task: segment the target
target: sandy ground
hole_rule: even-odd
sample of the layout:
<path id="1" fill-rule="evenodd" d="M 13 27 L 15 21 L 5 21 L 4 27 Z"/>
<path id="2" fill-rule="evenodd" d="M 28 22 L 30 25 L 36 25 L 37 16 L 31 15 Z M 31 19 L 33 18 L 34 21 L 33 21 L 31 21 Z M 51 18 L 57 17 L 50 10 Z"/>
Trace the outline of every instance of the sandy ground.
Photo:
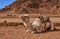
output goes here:
<path id="1" fill-rule="evenodd" d="M 0 39 L 60 39 L 60 26 L 56 26 L 56 28 L 59 30 L 54 31 L 50 31 L 49 33 L 49 31 L 42 33 L 34 33 L 36 34 L 28 33 L 27 34 L 26 29 L 27 28 L 23 27 L 23 25 L 19 25 L 21 26 L 0 26 Z"/>
<path id="2" fill-rule="evenodd" d="M 57 30 L 56 31 L 47 31 L 47 32 L 43 32 L 43 33 L 35 33 L 36 34 L 28 33 L 26 32 L 26 28 L 25 27 L 23 27 L 23 25 L 19 25 L 19 26 L 0 26 L 0 39 L 60 39 L 60 26 L 56 26 Z M 9 18 L 9 20 L 7 19 L 8 21 L 10 20 L 11 22 L 13 20 L 16 21 L 19 20 L 19 21 L 22 21 L 20 19 L 16 19 L 14 20 L 14 18 L 12 19 Z M 56 18 L 51 20 L 53 20 L 53 22 L 56 22 L 56 21 L 59 22 L 60 21 L 60 18 L 59 19 L 56 19 Z M 0 22 L 5 20 L 5 19 L 0 19 Z M 55 21 L 55 20 L 57 20 Z"/>

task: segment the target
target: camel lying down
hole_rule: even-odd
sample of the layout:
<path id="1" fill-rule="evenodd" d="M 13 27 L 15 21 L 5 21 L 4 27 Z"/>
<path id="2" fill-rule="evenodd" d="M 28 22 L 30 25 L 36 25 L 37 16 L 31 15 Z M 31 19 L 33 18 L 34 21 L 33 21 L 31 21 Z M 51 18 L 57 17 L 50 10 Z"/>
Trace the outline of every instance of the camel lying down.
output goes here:
<path id="1" fill-rule="evenodd" d="M 54 24 L 49 22 L 45 22 L 47 23 L 43 23 L 39 26 L 36 26 L 32 25 L 32 33 L 38 32 L 42 33 L 40 32 L 44 32 L 48 30 L 52 31 L 55 30 Z"/>
<path id="2" fill-rule="evenodd" d="M 27 26 L 27 32 L 35 33 L 36 32 L 41 32 L 39 33 L 49 30 L 54 31 L 52 30 L 56 30 L 55 29 L 54 23 L 51 22 L 49 18 L 50 17 L 42 16 L 37 18 L 32 22 L 34 23 L 30 23 L 29 19 L 31 19 L 27 17 L 29 16 L 21 16 L 21 17 L 23 21 L 23 25 L 24 24 L 26 28 Z"/>
<path id="3" fill-rule="evenodd" d="M 56 29 L 55 28 L 54 23 L 50 22 L 49 18 L 47 21 L 47 19 L 44 21 L 45 18 L 41 20 L 41 18 L 36 18 L 34 22 L 33 21 L 31 28 L 32 26 L 31 30 L 32 28 L 32 33 L 38 32 L 42 33 L 40 32 L 44 32 L 48 30 L 52 31 Z M 49 20 L 49 21 L 48 22 L 48 20 Z"/>

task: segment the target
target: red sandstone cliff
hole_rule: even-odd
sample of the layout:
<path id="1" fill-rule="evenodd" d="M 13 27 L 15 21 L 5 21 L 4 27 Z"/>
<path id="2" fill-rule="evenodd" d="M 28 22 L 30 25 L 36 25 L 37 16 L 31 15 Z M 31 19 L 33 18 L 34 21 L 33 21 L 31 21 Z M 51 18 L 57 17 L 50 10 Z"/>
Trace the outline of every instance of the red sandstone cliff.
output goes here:
<path id="1" fill-rule="evenodd" d="M 45 13 L 50 14 L 59 14 L 60 12 L 60 0 L 17 0 L 11 4 L 8 6 L 7 6 L 4 8 L 0 10 L 1 13 L 6 12 L 17 13 L 21 13 L 25 12 L 30 13 L 40 13 L 47 14 Z"/>

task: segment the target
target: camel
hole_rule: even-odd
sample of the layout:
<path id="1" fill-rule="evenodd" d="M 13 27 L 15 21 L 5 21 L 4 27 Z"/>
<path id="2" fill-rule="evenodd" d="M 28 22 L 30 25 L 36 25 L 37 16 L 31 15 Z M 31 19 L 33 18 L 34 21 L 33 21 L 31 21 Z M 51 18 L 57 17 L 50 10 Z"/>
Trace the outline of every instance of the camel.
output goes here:
<path id="1" fill-rule="evenodd" d="M 42 16 L 39 18 L 38 16 L 39 19 L 36 19 L 32 24 L 33 29 L 32 27 L 33 30 L 32 33 L 37 32 L 41 32 L 39 33 L 44 32 L 48 30 L 52 30 L 51 31 L 55 30 L 55 27 L 53 22 L 51 22 L 48 16 Z M 40 21 L 38 20 L 40 19 Z M 36 24 L 37 24 L 37 25 L 36 26 Z"/>
<path id="2" fill-rule="evenodd" d="M 40 32 L 40 33 L 45 31 L 49 30 L 53 31 L 55 28 L 54 23 L 50 21 L 49 17 L 47 16 L 42 16 L 37 18 L 32 22 L 34 23 L 30 23 L 29 19 L 30 21 L 29 16 L 28 14 L 23 14 L 25 15 L 22 15 L 18 18 L 21 18 L 23 20 L 23 24 L 26 25 L 24 26 L 28 28 L 27 32 L 31 31 L 31 33 Z"/>

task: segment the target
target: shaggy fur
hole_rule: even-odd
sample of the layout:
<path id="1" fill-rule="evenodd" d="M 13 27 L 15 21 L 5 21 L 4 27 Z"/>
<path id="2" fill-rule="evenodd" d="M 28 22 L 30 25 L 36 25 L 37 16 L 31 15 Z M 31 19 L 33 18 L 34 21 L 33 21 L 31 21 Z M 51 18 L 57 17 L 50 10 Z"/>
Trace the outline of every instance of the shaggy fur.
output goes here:
<path id="1" fill-rule="evenodd" d="M 49 30 L 53 31 L 55 28 L 54 24 L 51 22 L 48 16 L 42 16 L 35 19 L 32 24 L 31 24 L 29 20 L 30 20 L 28 16 L 21 16 L 21 20 L 22 19 L 25 26 L 25 27 L 29 28 L 27 29 L 33 33 L 38 32 L 43 32 Z"/>

